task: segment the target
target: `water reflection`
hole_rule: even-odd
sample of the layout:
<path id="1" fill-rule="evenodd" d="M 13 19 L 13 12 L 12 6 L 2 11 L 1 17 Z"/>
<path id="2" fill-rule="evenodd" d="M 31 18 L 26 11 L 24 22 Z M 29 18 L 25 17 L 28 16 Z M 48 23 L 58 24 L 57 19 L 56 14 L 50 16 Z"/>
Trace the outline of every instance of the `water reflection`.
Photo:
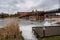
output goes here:
<path id="1" fill-rule="evenodd" d="M 1 29 L 4 25 L 4 19 L 1 18 L 0 21 L 0 27 Z"/>

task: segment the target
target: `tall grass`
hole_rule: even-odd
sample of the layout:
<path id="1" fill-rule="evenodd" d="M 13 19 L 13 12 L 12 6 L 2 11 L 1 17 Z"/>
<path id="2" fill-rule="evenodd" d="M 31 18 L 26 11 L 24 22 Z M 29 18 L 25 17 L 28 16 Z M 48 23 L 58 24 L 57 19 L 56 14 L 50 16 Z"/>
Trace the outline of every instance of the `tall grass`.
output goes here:
<path id="1" fill-rule="evenodd" d="M 0 40 L 22 40 L 22 32 L 20 32 L 19 27 L 18 19 L 17 18 L 13 18 L 8 20 L 7 21 L 4 28 L 0 28 Z"/>

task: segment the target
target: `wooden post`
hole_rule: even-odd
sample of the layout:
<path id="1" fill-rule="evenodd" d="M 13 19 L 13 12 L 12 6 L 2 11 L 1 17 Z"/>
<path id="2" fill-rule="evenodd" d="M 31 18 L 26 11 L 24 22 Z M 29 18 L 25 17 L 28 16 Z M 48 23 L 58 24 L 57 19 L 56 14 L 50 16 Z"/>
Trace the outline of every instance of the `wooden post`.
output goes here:
<path id="1" fill-rule="evenodd" d="M 43 37 L 45 37 L 45 27 L 43 27 Z"/>
<path id="2" fill-rule="evenodd" d="M 45 36 L 45 25 L 43 28 L 43 38 L 40 39 L 43 40 L 43 39 Z"/>

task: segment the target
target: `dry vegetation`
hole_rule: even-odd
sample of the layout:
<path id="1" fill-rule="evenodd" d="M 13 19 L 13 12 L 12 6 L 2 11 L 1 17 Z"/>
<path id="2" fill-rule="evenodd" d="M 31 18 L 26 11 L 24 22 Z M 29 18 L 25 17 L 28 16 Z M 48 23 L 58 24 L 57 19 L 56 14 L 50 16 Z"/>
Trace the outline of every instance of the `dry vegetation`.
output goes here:
<path id="1" fill-rule="evenodd" d="M 18 21 L 14 19 L 14 20 L 12 20 L 9 22 L 7 22 L 4 28 L 0 28 L 0 40 L 22 40 L 22 32 L 21 33 L 19 29 Z M 15 20 L 15 21 L 14 21 Z"/>

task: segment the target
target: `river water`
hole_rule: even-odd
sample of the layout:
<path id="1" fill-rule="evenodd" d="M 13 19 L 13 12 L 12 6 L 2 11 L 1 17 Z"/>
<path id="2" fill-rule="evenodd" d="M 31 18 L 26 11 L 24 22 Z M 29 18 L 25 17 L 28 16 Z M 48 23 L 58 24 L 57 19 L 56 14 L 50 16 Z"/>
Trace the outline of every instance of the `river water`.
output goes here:
<path id="1" fill-rule="evenodd" d="M 55 26 L 57 24 L 53 24 L 57 22 L 57 21 L 60 22 L 60 18 L 55 18 L 47 19 L 47 18 L 43 21 L 34 21 L 23 19 L 19 19 L 19 24 L 20 28 L 19 28 L 21 32 L 22 30 L 22 35 L 24 38 L 24 40 L 37 40 L 36 36 L 34 34 L 33 36 L 32 27 L 43 26 L 52 26 L 50 25 Z M 2 28 L 4 26 L 5 22 L 5 20 L 8 18 L 4 19 L 0 19 L 0 28 Z"/>
<path id="2" fill-rule="evenodd" d="M 1 29 L 4 25 L 4 19 L 0 19 L 0 27 Z"/>

